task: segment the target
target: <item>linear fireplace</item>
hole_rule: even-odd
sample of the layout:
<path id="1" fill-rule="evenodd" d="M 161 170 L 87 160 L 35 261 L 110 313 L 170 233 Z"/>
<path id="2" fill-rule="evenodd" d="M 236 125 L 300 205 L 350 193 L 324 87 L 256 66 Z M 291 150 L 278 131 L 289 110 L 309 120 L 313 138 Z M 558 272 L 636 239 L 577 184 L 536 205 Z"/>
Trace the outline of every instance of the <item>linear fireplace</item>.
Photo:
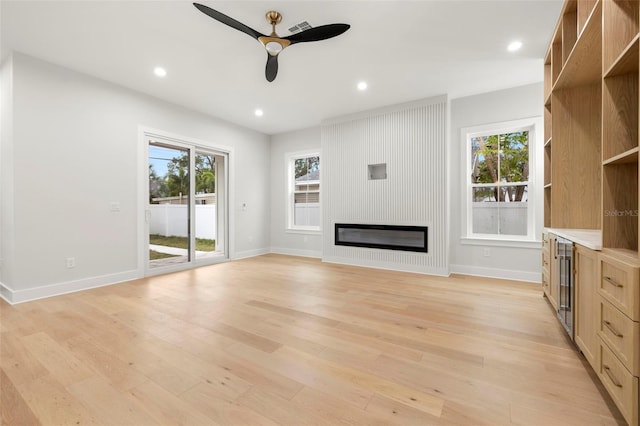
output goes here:
<path id="1" fill-rule="evenodd" d="M 428 228 L 423 226 L 406 226 L 335 223 L 335 244 L 337 245 L 396 250 L 428 253 L 427 239 L 427 235 Z"/>

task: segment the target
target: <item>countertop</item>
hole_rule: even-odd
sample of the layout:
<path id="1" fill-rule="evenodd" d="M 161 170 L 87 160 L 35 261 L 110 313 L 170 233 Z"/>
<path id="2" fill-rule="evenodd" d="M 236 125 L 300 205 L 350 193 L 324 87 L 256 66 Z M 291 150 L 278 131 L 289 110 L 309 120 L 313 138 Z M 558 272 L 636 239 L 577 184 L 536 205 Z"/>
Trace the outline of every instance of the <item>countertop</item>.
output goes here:
<path id="1" fill-rule="evenodd" d="M 590 229 L 576 229 L 554 228 L 545 228 L 545 230 L 558 236 L 565 238 L 590 249 L 595 250 L 602 250 L 602 231 Z"/>

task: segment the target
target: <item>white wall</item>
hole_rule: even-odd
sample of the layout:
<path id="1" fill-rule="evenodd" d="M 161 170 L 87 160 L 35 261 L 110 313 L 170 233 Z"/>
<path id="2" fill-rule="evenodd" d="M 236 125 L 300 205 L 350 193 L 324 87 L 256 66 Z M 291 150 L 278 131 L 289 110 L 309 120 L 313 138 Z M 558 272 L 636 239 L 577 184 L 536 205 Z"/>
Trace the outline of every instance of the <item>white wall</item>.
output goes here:
<path id="1" fill-rule="evenodd" d="M 317 150 L 321 149 L 320 126 L 276 135 L 271 137 L 271 203 L 271 251 L 277 253 L 316 257 L 322 257 L 322 235 L 317 233 L 286 232 L 287 208 L 287 171 L 286 154 L 292 152 Z M 323 157 L 321 152 L 321 177 L 323 168 Z M 325 194 L 321 188 L 321 197 Z"/>
<path id="2" fill-rule="evenodd" d="M 324 261 L 443 275 L 448 274 L 447 158 L 448 104 L 446 95 L 412 103 L 399 105 L 333 120 L 322 126 L 322 153 L 323 157 L 322 192 L 322 210 L 324 235 L 322 256 Z M 428 226 L 428 253 L 423 253 L 340 246 L 334 245 L 334 223 L 349 223 L 424 226 Z M 368 165 L 386 164 L 386 179 L 369 180 Z"/>
<path id="3" fill-rule="evenodd" d="M 143 160 L 139 157 L 139 125 L 232 148 L 230 180 L 234 204 L 229 207 L 233 225 L 231 237 L 236 256 L 240 257 L 267 252 L 269 247 L 270 199 L 269 137 L 147 96 L 16 52 L 13 56 L 13 159 L 2 156 L 3 174 L 9 173 L 8 182 L 3 178 L 3 203 L 12 202 L 15 215 L 12 225 L 10 217 L 2 217 L 2 230 L 12 226 L 14 234 L 14 257 L 3 269 L 2 282 L 13 291 L 16 298 L 35 297 L 44 286 L 55 286 L 50 291 L 81 288 L 140 276 L 138 220 L 142 212 L 138 211 L 138 174 Z M 76 268 L 66 269 L 65 257 L 76 257 Z M 110 202 L 120 202 L 121 212 L 109 212 Z M 12 147 L 4 137 L 2 143 L 4 154 Z M 43 204 L 47 206 L 47 214 L 35 214 Z M 12 173 L 5 171 L 6 164 L 15 166 Z"/>
<path id="4" fill-rule="evenodd" d="M 478 245 L 466 245 L 461 242 L 462 213 L 464 209 L 463 199 L 464 191 L 461 180 L 464 142 L 460 137 L 462 128 L 498 122 L 541 116 L 543 112 L 543 87 L 541 83 L 451 100 L 450 167 L 451 201 L 450 242 L 451 246 L 450 267 L 452 273 L 457 272 L 478 275 L 525 280 L 539 282 L 541 270 L 540 245 L 530 248 L 508 247 L 484 244 Z M 537 229 L 541 231 L 543 203 L 539 202 L 537 208 L 536 215 Z M 542 161 L 538 161 L 537 186 L 542 191 Z M 539 156 L 544 147 L 537 146 L 534 155 Z M 489 248 L 490 256 L 485 258 L 483 250 Z"/>
<path id="5" fill-rule="evenodd" d="M 2 286 L 2 282 L 9 282 L 12 278 L 8 265 L 13 264 L 14 247 L 13 224 L 14 217 L 13 212 L 13 96 L 13 64 L 12 57 L 7 57 L 0 66 L 0 296 L 8 297 L 7 289 Z"/>

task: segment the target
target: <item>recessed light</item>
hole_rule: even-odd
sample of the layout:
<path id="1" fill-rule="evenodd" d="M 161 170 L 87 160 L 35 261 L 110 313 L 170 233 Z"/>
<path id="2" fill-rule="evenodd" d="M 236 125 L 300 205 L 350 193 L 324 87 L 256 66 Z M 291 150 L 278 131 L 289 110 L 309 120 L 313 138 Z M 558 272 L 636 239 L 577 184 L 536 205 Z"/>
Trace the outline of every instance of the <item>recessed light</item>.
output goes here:
<path id="1" fill-rule="evenodd" d="M 362 81 L 357 84 L 357 86 L 358 90 L 362 91 L 366 90 L 368 86 L 366 82 Z"/>
<path id="2" fill-rule="evenodd" d="M 154 70 L 154 74 L 159 77 L 165 77 L 167 74 L 167 70 L 161 67 L 155 67 Z"/>
<path id="3" fill-rule="evenodd" d="M 507 46 L 508 51 L 513 52 L 518 51 L 522 46 L 523 45 L 521 41 L 513 41 Z"/>
<path id="4" fill-rule="evenodd" d="M 259 109 L 256 109 L 255 112 L 254 112 L 257 117 L 259 117 L 263 116 L 264 113 L 263 110 Z"/>

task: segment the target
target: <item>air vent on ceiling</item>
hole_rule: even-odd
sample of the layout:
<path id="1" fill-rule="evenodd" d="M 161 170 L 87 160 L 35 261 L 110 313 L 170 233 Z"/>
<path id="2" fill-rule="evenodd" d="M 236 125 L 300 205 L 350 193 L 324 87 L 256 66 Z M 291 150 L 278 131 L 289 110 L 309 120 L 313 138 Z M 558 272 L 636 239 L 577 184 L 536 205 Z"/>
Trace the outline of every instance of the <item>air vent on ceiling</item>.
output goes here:
<path id="1" fill-rule="evenodd" d="M 298 33 L 309 29 L 313 27 L 306 21 L 304 21 L 300 23 L 293 26 L 288 29 L 292 34 Z"/>

